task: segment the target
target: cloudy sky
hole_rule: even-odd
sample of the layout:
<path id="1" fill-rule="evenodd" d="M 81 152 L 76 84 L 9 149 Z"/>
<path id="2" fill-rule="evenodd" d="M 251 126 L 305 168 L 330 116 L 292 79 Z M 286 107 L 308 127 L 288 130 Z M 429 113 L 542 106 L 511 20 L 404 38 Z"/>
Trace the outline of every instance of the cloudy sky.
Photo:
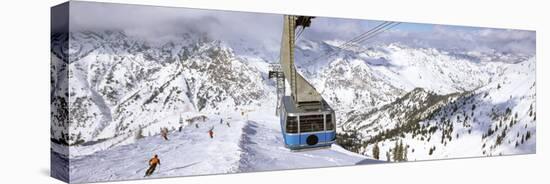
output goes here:
<path id="1" fill-rule="evenodd" d="M 282 15 L 225 11 L 201 10 L 195 9 L 98 3 L 71 1 L 71 8 L 70 25 L 72 31 L 87 31 L 124 30 L 127 34 L 153 40 L 169 39 L 189 31 L 206 33 L 212 38 L 230 42 L 240 40 L 253 46 L 261 45 L 270 52 L 277 53 L 280 46 L 280 42 L 282 26 Z M 498 29 L 407 23 L 402 23 L 390 30 L 381 34 L 364 44 L 399 42 L 417 47 L 429 47 L 443 49 L 459 49 L 477 51 L 492 51 L 528 54 L 535 54 L 535 31 L 530 31 Z M 341 40 L 346 41 L 378 25 L 382 21 L 376 21 L 319 17 L 312 20 L 312 26 L 303 33 L 302 38 L 313 40 Z"/>

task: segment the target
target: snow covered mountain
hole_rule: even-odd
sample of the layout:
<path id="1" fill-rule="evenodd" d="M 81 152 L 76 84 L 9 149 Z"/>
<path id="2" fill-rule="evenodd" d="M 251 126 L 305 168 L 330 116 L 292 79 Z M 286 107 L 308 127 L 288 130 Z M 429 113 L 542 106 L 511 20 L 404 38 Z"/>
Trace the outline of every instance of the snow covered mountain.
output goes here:
<path id="1" fill-rule="evenodd" d="M 304 62 L 297 62 L 302 71 L 332 104 L 338 104 L 338 109 L 354 107 L 358 105 L 367 105 L 371 108 L 394 100 L 415 88 L 423 88 L 431 90 L 439 94 L 445 94 L 472 90 L 488 83 L 493 76 L 502 72 L 503 62 L 485 62 L 478 61 L 489 56 L 478 56 L 474 61 L 472 56 L 466 57 L 444 51 L 434 49 L 414 48 L 396 43 L 388 45 L 378 45 L 367 48 L 360 47 L 344 48 L 338 48 L 339 42 L 312 42 L 304 40 L 298 44 L 297 60 Z M 339 95 L 348 97 L 342 99 Z"/>
<path id="2" fill-rule="evenodd" d="M 349 49 L 335 47 L 340 43 L 302 41 L 299 47 L 301 60 L 306 62 L 299 63 L 301 71 L 322 93 L 325 98 L 337 111 L 340 134 L 345 148 L 373 157 L 391 161 L 402 161 L 402 155 L 407 155 L 409 160 L 418 160 L 508 154 L 535 153 L 535 77 L 535 59 L 524 56 L 498 53 L 486 54 L 471 52 L 456 53 L 434 49 L 414 48 L 399 44 L 379 45 L 367 48 L 356 47 Z M 409 149 L 400 150 L 401 157 L 393 156 L 401 143 Z M 379 154 L 374 157 L 373 150 L 376 144 Z M 318 54 L 328 52 L 337 53 L 333 55 Z"/>
<path id="3" fill-rule="evenodd" d="M 52 71 L 52 99 L 59 95 L 67 95 L 69 98 L 63 98 L 67 104 L 53 103 L 52 109 L 63 109 L 58 107 L 66 105 L 70 114 L 69 125 L 62 126 L 55 124 L 52 130 L 52 138 L 65 141 L 68 145 L 95 144 L 108 140 L 125 141 L 136 129 L 142 129 L 146 132 L 157 133 L 160 127 L 178 127 L 183 114 L 189 113 L 236 111 L 241 107 L 257 105 L 270 96 L 271 89 L 264 75 L 267 71 L 261 70 L 260 66 L 249 66 L 248 61 L 237 57 L 230 48 L 219 41 L 208 40 L 203 37 L 197 38 L 188 34 L 166 43 L 152 43 L 127 36 L 122 32 L 109 31 L 100 33 L 90 32 L 77 32 L 69 34 L 70 41 L 69 48 L 64 50 L 69 57 L 62 58 L 62 49 L 52 49 L 52 68 L 58 65 L 67 67 Z M 62 74 L 67 74 L 69 81 L 62 81 L 68 78 Z M 71 63 L 57 64 L 63 61 Z M 63 128 L 71 132 L 62 132 Z"/>
<path id="4" fill-rule="evenodd" d="M 448 51 L 431 48 L 414 48 L 398 43 L 386 45 L 356 46 L 349 48 L 338 48 L 342 41 L 312 41 L 303 39 L 298 42 L 296 54 L 298 69 L 320 92 L 337 113 L 339 142 L 346 149 L 383 160 L 397 161 L 523 153 L 533 153 L 535 149 L 535 57 L 516 54 L 491 52 Z M 184 34 L 169 41 L 153 41 L 136 38 L 119 31 L 77 32 L 52 37 L 52 141 L 71 145 L 71 156 L 77 157 L 89 155 L 124 145 L 135 145 L 134 135 L 139 131 L 146 136 L 156 136 L 163 126 L 173 130 L 189 124 L 181 122 L 201 116 L 210 117 L 226 116 L 236 113 L 255 111 L 265 112 L 265 116 L 272 116 L 276 97 L 274 83 L 266 77 L 270 63 L 276 63 L 272 53 L 266 53 L 266 48 L 252 48 L 241 42 L 229 43 L 217 40 L 211 40 L 206 36 L 195 33 Z M 379 156 L 373 154 L 373 147 L 378 147 Z"/>

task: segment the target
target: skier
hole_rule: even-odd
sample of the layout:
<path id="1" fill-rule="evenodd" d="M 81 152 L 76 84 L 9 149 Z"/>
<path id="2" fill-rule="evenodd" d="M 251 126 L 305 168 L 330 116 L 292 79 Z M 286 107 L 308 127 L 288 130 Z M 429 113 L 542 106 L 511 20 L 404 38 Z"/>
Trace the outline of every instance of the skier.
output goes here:
<path id="1" fill-rule="evenodd" d="M 211 139 L 213 139 L 214 133 L 213 131 L 214 127 L 210 127 L 212 128 L 208 131 L 208 133 Z"/>
<path id="2" fill-rule="evenodd" d="M 196 126 L 194 127 L 199 128 L 199 125 L 197 124 L 194 125 Z"/>
<path id="3" fill-rule="evenodd" d="M 161 128 L 161 136 L 166 140 L 168 140 L 167 136 L 168 134 L 168 129 L 166 128 Z"/>
<path id="4" fill-rule="evenodd" d="M 228 122 L 225 124 L 229 127 L 231 127 L 229 122 Z"/>
<path id="5" fill-rule="evenodd" d="M 146 172 L 144 177 L 146 177 L 152 175 L 157 165 L 159 165 L 160 168 L 160 159 L 158 159 L 158 155 L 155 154 L 153 158 L 149 160 L 149 167 Z"/>
<path id="6" fill-rule="evenodd" d="M 223 123 L 223 118 L 220 118 L 220 125 L 224 124 Z"/>
<path id="7" fill-rule="evenodd" d="M 181 132 L 182 130 L 182 125 L 180 125 L 178 131 Z"/>

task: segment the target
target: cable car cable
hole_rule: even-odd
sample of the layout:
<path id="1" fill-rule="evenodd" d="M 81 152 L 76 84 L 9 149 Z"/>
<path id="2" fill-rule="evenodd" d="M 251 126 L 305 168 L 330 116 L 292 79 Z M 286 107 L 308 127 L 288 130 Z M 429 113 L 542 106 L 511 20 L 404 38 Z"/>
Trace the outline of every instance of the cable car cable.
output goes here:
<path id="1" fill-rule="evenodd" d="M 345 46 L 354 42 L 356 42 L 356 40 L 361 40 L 362 38 L 360 37 L 363 37 L 368 34 L 370 34 L 373 30 L 377 29 L 382 26 L 382 27 L 389 23 L 392 23 L 390 22 L 386 21 L 382 23 L 361 34 L 343 44 L 339 46 L 341 48 Z"/>
<path id="2" fill-rule="evenodd" d="M 302 25 L 302 27 L 299 32 L 295 35 L 295 42 L 297 42 L 301 35 L 304 31 L 306 29 L 305 24 L 306 24 L 306 20 L 304 17 L 302 20 L 301 18 L 300 25 Z"/>
<path id="3" fill-rule="evenodd" d="M 364 39 L 362 38 L 369 35 L 373 32 L 374 32 L 378 31 L 381 28 L 386 26 L 389 25 L 390 22 L 386 21 L 376 26 L 354 38 L 339 46 L 334 46 L 342 50 L 344 50 L 348 48 L 355 40 L 359 40 Z M 331 56 L 335 54 L 335 53 L 328 53 L 321 55 L 318 57 L 310 61 L 313 61 L 321 58 L 327 56 Z"/>
<path id="4" fill-rule="evenodd" d="M 363 36 L 359 39 L 352 44 L 354 45 L 350 45 L 342 49 L 351 48 L 351 46 L 357 45 L 364 41 L 373 37 L 388 29 L 394 25 L 391 25 L 397 22 L 389 22 L 389 23 L 377 28 L 368 34 Z"/>
<path id="5" fill-rule="evenodd" d="M 396 26 L 400 24 L 399 22 L 398 22 L 394 24 L 386 28 L 386 29 L 373 34 L 370 36 L 359 42 L 356 43 L 360 43 L 368 40 L 390 29 L 391 29 Z"/>
<path id="6" fill-rule="evenodd" d="M 356 37 L 339 46 L 334 46 L 342 50 L 339 51 L 347 49 L 351 47 L 353 43 L 357 44 L 371 38 L 375 35 L 379 34 L 380 30 L 381 30 L 388 27 L 395 22 L 392 22 L 386 21 L 376 26 Z M 314 59 L 310 60 L 310 62 L 316 60 L 317 60 L 323 57 L 329 57 L 334 55 L 338 53 L 339 52 L 335 52 L 331 53 L 327 53 L 322 55 Z"/>
<path id="7" fill-rule="evenodd" d="M 361 42 L 363 42 L 366 41 L 378 35 L 379 34 L 391 29 L 395 27 L 400 24 L 402 23 L 397 23 L 393 25 L 383 31 L 377 33 L 377 34 L 370 36 L 372 37 L 367 38 Z M 359 52 L 363 52 L 367 50 L 369 48 L 364 48 L 358 51 Z"/>

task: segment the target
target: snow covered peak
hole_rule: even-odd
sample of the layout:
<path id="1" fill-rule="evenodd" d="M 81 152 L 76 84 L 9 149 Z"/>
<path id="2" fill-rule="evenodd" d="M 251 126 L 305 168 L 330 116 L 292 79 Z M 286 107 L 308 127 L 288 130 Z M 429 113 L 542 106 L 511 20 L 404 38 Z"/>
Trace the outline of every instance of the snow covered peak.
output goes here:
<path id="1" fill-rule="evenodd" d="M 61 110 L 52 112 L 52 116 L 63 123 L 53 123 L 52 138 L 80 148 L 82 154 L 88 154 L 96 150 L 124 144 L 139 130 L 152 134 L 158 133 L 160 127 L 178 128 L 180 119 L 191 118 L 196 115 L 227 114 L 249 111 L 273 112 L 275 101 L 275 83 L 267 77 L 269 64 L 278 62 L 269 47 L 251 47 L 243 41 L 227 42 L 209 39 L 203 35 L 186 34 L 166 40 L 149 41 L 121 31 L 104 32 L 73 32 L 68 36 L 58 35 L 51 39 L 57 44 L 52 45 L 52 109 Z M 381 146 L 382 150 L 389 151 L 389 142 L 396 139 L 395 135 L 416 137 L 418 132 L 432 128 L 431 136 L 437 136 L 443 132 L 448 134 L 449 128 L 442 127 L 441 118 L 452 119 L 460 115 L 461 121 L 467 113 L 470 120 L 476 119 L 480 123 L 475 130 L 481 135 L 489 130 L 489 125 L 480 122 L 493 122 L 486 119 L 490 115 L 489 111 L 472 115 L 472 105 L 497 112 L 502 120 L 510 116 L 506 109 L 523 114 L 514 119 L 527 126 L 526 130 L 513 129 L 515 134 L 534 134 L 533 116 L 535 78 L 534 74 L 535 58 L 511 53 L 463 52 L 411 47 L 400 43 L 380 44 L 367 47 L 357 45 L 347 48 L 339 48 L 341 41 L 318 42 L 304 39 L 299 41 L 296 50 L 296 64 L 300 73 L 310 81 L 336 111 L 339 131 L 357 131 L 366 143 L 375 141 L 388 143 Z M 505 147 L 501 143 L 491 149 L 479 149 L 487 154 L 501 153 Z M 483 136 L 487 142 L 496 141 L 497 137 L 491 134 Z M 368 154 L 371 147 L 361 144 L 361 153 Z M 420 124 L 404 129 L 394 130 L 411 122 Z M 530 150 L 531 140 L 517 146 Z M 393 134 L 386 139 L 373 139 L 377 136 L 386 135 L 393 130 Z M 473 126 L 464 124 L 462 131 L 467 131 Z M 459 126 L 454 120 L 444 126 Z M 428 152 L 445 155 L 428 147 Z M 69 121 L 64 121 L 69 111 L 71 115 Z M 61 45 L 69 39 L 68 47 Z M 431 135 L 425 134 L 423 142 Z M 69 107 L 66 113 L 62 107 Z M 69 89 L 62 89 L 69 84 Z M 423 158 L 421 154 L 415 158 Z"/>
<path id="2" fill-rule="evenodd" d="M 119 31 L 107 31 L 103 32 L 70 32 L 69 58 L 71 62 L 68 66 L 68 81 L 62 80 L 63 75 L 53 76 L 52 85 L 60 87 L 68 86 L 68 105 L 71 116 L 68 127 L 59 126 L 52 128 L 52 138 L 64 140 L 71 145 L 108 143 L 113 144 L 130 136 L 132 132 L 141 129 L 154 133 L 158 131 L 157 127 L 161 126 L 176 127 L 179 119 L 187 113 L 216 112 L 232 112 L 238 109 L 259 104 L 261 99 L 267 99 L 272 89 L 265 79 L 264 72 L 255 67 L 248 66 L 249 61 L 236 56 L 233 50 L 227 44 L 217 40 L 193 39 L 188 35 L 163 43 L 152 43 Z M 52 93 L 53 102 L 63 97 Z M 53 59 L 53 65 L 59 60 Z M 56 53 L 57 47 L 51 53 Z M 57 90 L 59 94 L 64 90 Z"/>

